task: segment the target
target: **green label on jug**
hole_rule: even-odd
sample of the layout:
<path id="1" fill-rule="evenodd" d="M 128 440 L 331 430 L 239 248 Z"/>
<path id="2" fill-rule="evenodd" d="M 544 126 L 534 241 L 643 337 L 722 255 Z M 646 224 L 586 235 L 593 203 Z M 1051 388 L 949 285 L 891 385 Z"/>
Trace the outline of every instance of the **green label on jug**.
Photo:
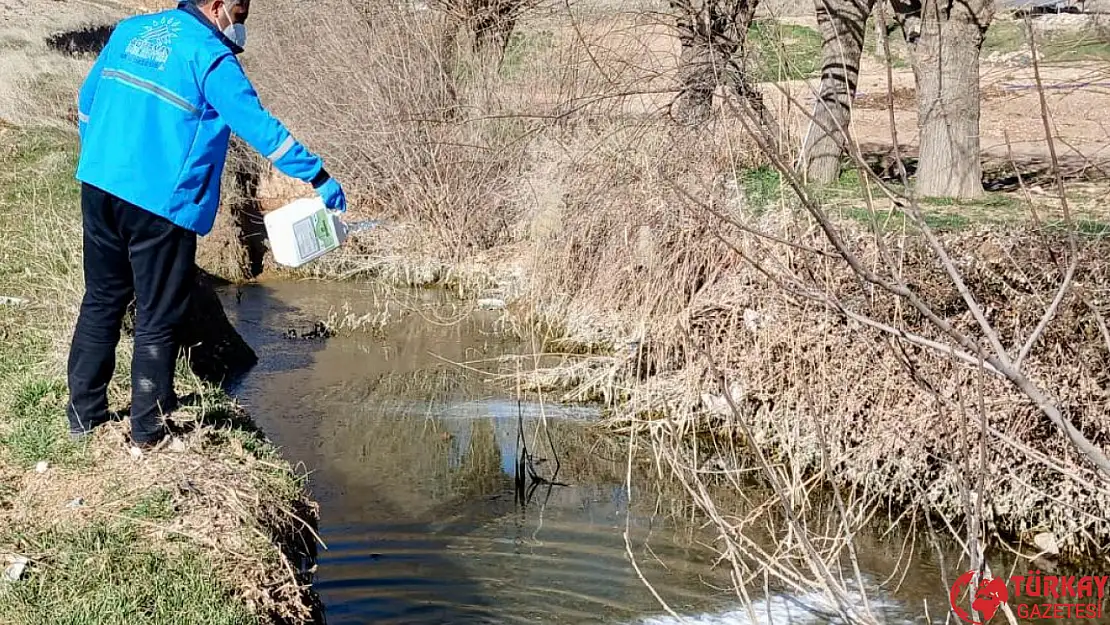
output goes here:
<path id="1" fill-rule="evenodd" d="M 298 254 L 301 260 L 308 260 L 325 252 L 337 246 L 336 238 L 331 226 L 330 217 L 325 210 L 321 210 L 293 224 L 293 228 Z"/>
<path id="2" fill-rule="evenodd" d="M 337 245 L 332 228 L 331 218 L 324 209 L 313 215 L 314 223 L 317 239 L 324 250 L 329 250 Z"/>

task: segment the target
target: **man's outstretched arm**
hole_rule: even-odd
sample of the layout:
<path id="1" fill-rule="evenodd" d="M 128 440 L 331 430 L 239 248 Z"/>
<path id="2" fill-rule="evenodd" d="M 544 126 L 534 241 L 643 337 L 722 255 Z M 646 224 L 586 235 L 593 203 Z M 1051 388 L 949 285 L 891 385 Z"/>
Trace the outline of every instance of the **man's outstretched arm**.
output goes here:
<path id="1" fill-rule="evenodd" d="M 311 184 L 323 198 L 329 208 L 345 210 L 346 202 L 342 190 L 326 171 L 322 159 L 296 140 L 284 125 L 266 110 L 237 59 L 231 56 L 224 56 L 215 64 L 204 78 L 202 89 L 207 100 L 227 123 L 233 132 L 273 163 L 278 170 L 287 175 Z"/>

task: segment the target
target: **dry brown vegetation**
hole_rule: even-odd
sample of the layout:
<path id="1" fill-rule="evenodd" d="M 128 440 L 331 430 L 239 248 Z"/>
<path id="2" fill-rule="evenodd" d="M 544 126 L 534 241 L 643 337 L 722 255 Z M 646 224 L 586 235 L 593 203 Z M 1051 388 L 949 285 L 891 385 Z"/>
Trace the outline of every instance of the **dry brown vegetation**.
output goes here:
<path id="1" fill-rule="evenodd" d="M 519 17 L 499 59 L 444 38 L 458 17 L 408 3 L 323 2 L 255 6 L 247 65 L 267 103 L 325 158 L 350 191 L 353 217 L 383 217 L 392 225 L 357 238 L 345 253 L 308 269 L 329 277 L 389 272 L 411 284 L 453 280 L 509 298 L 519 318 L 556 331 L 545 338 L 607 352 L 537 378 L 572 388 L 568 396 L 621 400 L 611 425 L 654 444 L 660 466 L 674 473 L 736 551 L 727 553 L 745 579 L 760 567 L 783 580 L 841 588 L 825 569 L 852 547 L 851 535 L 878 509 L 925 511 L 978 562 L 996 533 L 1033 558 L 1029 542 L 1047 533 L 1067 556 L 1107 559 L 1107 479 L 1097 468 L 1110 444 L 1105 394 L 1109 342 L 1104 241 L 1106 188 L 1101 160 L 1103 92 L 1089 88 L 1008 90 L 1005 82 L 1099 81 L 1106 72 L 1099 48 L 1068 44 L 1089 54 L 1063 67 L 1066 49 L 1036 69 L 1013 58 L 980 67 L 984 105 L 981 143 L 999 190 L 980 201 L 918 203 L 896 162 L 915 154 L 914 74 L 865 58 L 852 124 L 854 169 L 829 188 L 796 187 L 791 162 L 769 146 L 800 144 L 814 100 L 812 20 L 765 5 L 757 19 L 781 18 L 755 46 L 762 94 L 783 135 L 769 138 L 747 109 L 726 93 L 717 94 L 710 120 L 695 128 L 675 126 L 672 116 L 682 48 L 666 3 L 543 3 Z M 786 538 L 781 554 L 756 566 L 744 535 L 757 521 L 736 519 L 718 507 L 705 484 L 738 490 L 752 468 L 774 487 L 752 508 L 781 510 L 773 531 Z M 841 504 L 834 541 L 803 522 L 809 509 L 829 493 Z M 1022 44 L 988 34 L 985 47 L 1007 56 Z M 698 441 L 711 440 L 718 460 L 708 469 Z M 1090 445 L 1085 454 L 1066 431 L 1069 422 Z M 878 161 L 883 180 L 867 172 L 865 162 Z M 269 180 L 258 194 L 280 197 Z"/>
<path id="2" fill-rule="evenodd" d="M 697 128 L 677 127 L 671 119 L 679 47 L 664 6 L 581 2 L 530 13 L 520 21 L 498 69 L 476 56 L 445 66 L 440 36 L 445 18 L 435 11 L 327 3 L 327 22 L 316 22 L 295 4 L 260 12 L 255 29 L 271 37 L 248 63 L 268 101 L 311 144 L 324 151 L 356 195 L 354 214 L 387 218 L 393 225 L 357 239 L 345 254 L 311 269 L 325 276 L 394 271 L 412 282 L 452 279 L 508 296 L 520 314 L 558 333 L 548 338 L 610 351 L 537 376 L 543 385 L 572 386 L 567 397 L 621 399 L 613 424 L 651 439 L 661 463 L 691 486 L 690 494 L 739 546 L 746 524 L 731 521 L 696 484 L 724 484 L 755 468 L 778 489 L 763 505 L 784 506 L 783 536 L 818 532 L 790 518 L 804 517 L 808 499 L 783 493 L 813 493 L 813 484 L 836 485 L 851 492 L 841 537 L 850 535 L 876 508 L 892 505 L 936 515 L 977 566 L 994 537 L 1027 544 L 1048 534 L 1069 557 L 1106 558 L 1109 493 L 1098 465 L 1110 443 L 1105 394 L 1107 357 L 1105 242 L 1087 235 L 1102 228 L 1100 167 L 1090 148 L 1093 125 L 1063 117 L 1076 98 L 1102 102 L 1097 91 L 1047 91 L 1043 110 L 1037 90 L 1005 93 L 999 82 L 1098 74 L 1103 66 L 1089 63 L 1064 69 L 984 67 L 983 145 L 1006 189 L 983 201 L 918 203 L 891 163 L 913 154 L 913 112 L 887 106 L 912 106 L 910 73 L 865 60 L 854 138 L 870 152 L 854 151 L 855 174 L 826 189 L 792 188 L 793 172 L 748 108 L 718 96 L 711 121 Z M 760 86 L 792 145 L 804 129 L 814 81 L 787 80 Z M 783 552 L 778 576 L 841 589 L 822 568 L 852 546 L 846 539 L 817 555 L 804 539 Z M 761 75 L 798 77 L 800 57 L 775 42 L 761 44 Z M 715 436 L 732 469 L 723 473 L 689 461 L 690 445 L 701 434 Z M 863 162 L 885 161 L 885 182 L 866 172 Z M 1042 115 L 1049 119 L 1057 160 L 1048 155 Z M 802 46 L 804 31 L 792 31 L 790 46 Z M 891 120 L 904 144 L 891 147 Z M 1071 175 L 1089 180 L 1073 190 Z"/>

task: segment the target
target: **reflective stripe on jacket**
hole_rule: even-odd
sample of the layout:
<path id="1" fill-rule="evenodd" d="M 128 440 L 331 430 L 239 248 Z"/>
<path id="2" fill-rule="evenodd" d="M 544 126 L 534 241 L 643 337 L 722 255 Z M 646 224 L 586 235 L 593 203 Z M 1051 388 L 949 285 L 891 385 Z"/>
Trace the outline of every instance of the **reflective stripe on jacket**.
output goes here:
<path id="1" fill-rule="evenodd" d="M 76 178 L 202 235 L 210 232 L 219 205 L 221 176 L 232 130 L 285 174 L 317 185 L 327 177 L 321 159 L 295 140 L 288 130 L 264 108 L 235 55 L 242 52 L 192 5 L 182 1 L 176 9 L 128 18 L 118 24 L 80 89 L 78 106 L 78 125 L 81 142 Z"/>

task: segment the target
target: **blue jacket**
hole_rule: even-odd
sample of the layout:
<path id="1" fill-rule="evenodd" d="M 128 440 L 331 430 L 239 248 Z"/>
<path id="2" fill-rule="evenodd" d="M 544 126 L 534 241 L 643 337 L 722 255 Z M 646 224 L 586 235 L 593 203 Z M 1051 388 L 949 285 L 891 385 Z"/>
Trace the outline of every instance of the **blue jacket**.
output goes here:
<path id="1" fill-rule="evenodd" d="M 328 178 L 321 159 L 293 138 L 289 131 L 262 106 L 236 55 L 242 52 L 192 5 L 183 1 L 176 9 L 128 18 L 118 24 L 79 91 L 78 122 L 81 146 L 76 178 L 204 236 L 211 230 L 219 204 L 221 178 L 231 131 L 271 161 L 280 172 L 317 186 Z"/>

